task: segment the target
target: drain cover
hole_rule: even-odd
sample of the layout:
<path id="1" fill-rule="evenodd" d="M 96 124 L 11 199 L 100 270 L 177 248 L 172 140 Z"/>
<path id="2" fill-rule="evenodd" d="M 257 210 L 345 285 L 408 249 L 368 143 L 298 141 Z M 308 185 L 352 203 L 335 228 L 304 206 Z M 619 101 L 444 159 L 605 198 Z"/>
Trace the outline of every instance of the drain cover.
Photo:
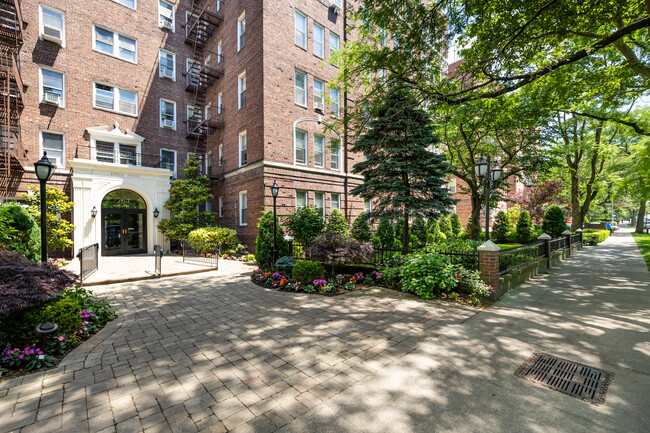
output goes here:
<path id="1" fill-rule="evenodd" d="M 518 376 L 590 403 L 600 405 L 604 404 L 606 391 L 613 377 L 613 373 L 597 369 L 547 354 L 536 352 L 514 373 Z"/>

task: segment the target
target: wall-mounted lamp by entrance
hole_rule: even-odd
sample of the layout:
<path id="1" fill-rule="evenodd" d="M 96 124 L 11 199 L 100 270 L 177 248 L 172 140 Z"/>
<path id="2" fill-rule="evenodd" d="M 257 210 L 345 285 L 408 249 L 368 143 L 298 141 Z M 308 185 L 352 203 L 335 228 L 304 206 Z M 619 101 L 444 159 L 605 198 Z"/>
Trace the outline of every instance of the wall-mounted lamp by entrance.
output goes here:
<path id="1" fill-rule="evenodd" d="M 154 218 L 158 218 L 158 217 L 160 213 L 158 209 L 156 208 L 158 207 L 156 207 L 153 213 Z"/>
<path id="2" fill-rule="evenodd" d="M 92 218 L 96 218 L 98 212 L 95 205 L 94 207 L 93 205 L 92 211 L 91 209 L 91 214 Z"/>

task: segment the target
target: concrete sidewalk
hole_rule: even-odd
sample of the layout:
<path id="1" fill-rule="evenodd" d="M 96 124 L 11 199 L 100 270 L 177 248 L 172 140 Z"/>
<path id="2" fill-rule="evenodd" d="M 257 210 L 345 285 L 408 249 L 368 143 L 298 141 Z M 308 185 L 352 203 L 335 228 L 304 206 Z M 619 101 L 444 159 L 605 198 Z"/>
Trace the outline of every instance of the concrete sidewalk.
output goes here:
<path id="1" fill-rule="evenodd" d="M 524 285 L 508 294 L 492 307 L 462 323 L 447 327 L 442 335 L 432 337 L 415 350 L 362 383 L 358 383 L 321 404 L 283 428 L 282 432 L 512 432 L 650 432 L 650 274 L 628 230 L 622 229 L 598 247 L 585 248 L 581 253 L 551 270 L 550 274 Z M 603 406 L 595 406 L 516 377 L 513 372 L 537 350 L 615 373 Z"/>

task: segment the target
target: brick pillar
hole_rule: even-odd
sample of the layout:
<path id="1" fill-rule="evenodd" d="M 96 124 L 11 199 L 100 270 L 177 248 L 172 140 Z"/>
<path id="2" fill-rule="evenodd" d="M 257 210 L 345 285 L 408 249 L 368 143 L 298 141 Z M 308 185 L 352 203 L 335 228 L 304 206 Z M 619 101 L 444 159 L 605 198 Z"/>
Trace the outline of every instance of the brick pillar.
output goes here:
<path id="1" fill-rule="evenodd" d="M 576 230 L 576 231 L 580 236 L 579 247 L 577 247 L 581 250 L 583 246 L 583 230 L 581 229 Z"/>
<path id="2" fill-rule="evenodd" d="M 567 252 L 567 257 L 570 257 L 571 253 L 571 238 L 572 234 L 570 230 L 566 229 L 562 234 L 563 235 L 567 238 L 567 243 L 568 247 Z"/>
<path id="3" fill-rule="evenodd" d="M 550 243 L 552 238 L 547 234 L 543 232 L 538 238 L 537 237 L 538 241 L 544 242 L 545 248 L 545 255 L 547 258 L 547 267 L 549 271 L 551 268 L 551 247 Z"/>
<path id="4" fill-rule="evenodd" d="M 479 268 L 481 279 L 489 286 L 494 288 L 493 296 L 495 300 L 502 294 L 499 285 L 499 261 L 500 247 L 491 241 L 489 240 L 478 247 L 479 259 Z"/>

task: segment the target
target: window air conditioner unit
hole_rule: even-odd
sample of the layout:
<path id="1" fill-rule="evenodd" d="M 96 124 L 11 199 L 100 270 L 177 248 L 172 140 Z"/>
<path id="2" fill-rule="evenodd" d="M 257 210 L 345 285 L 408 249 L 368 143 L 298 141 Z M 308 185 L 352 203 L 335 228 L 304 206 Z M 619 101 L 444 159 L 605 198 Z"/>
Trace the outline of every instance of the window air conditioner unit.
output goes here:
<path id="1" fill-rule="evenodd" d="M 161 21 L 160 24 L 161 28 L 171 31 L 172 29 L 172 23 L 168 21 Z"/>
<path id="2" fill-rule="evenodd" d="M 43 99 L 46 104 L 56 105 L 60 105 L 60 97 L 61 96 L 56 93 L 52 92 L 47 92 L 46 90 L 43 95 Z"/>
<path id="3" fill-rule="evenodd" d="M 314 110 L 319 113 L 322 114 L 324 113 L 324 104 L 321 102 L 314 102 Z"/>
<path id="4" fill-rule="evenodd" d="M 336 13 L 338 14 L 341 11 L 342 7 L 341 0 L 331 0 L 329 1 L 330 9 L 331 9 Z"/>
<path id="5" fill-rule="evenodd" d="M 49 41 L 62 45 L 62 33 L 60 29 L 55 28 L 44 25 L 43 30 L 42 38 Z"/>
<path id="6" fill-rule="evenodd" d="M 167 129 L 173 129 L 173 123 L 174 123 L 172 119 L 165 118 L 167 119 L 163 119 L 163 127 Z"/>
<path id="7" fill-rule="evenodd" d="M 173 79 L 173 73 L 166 69 L 163 69 L 161 72 L 161 76 L 162 78 Z"/>

